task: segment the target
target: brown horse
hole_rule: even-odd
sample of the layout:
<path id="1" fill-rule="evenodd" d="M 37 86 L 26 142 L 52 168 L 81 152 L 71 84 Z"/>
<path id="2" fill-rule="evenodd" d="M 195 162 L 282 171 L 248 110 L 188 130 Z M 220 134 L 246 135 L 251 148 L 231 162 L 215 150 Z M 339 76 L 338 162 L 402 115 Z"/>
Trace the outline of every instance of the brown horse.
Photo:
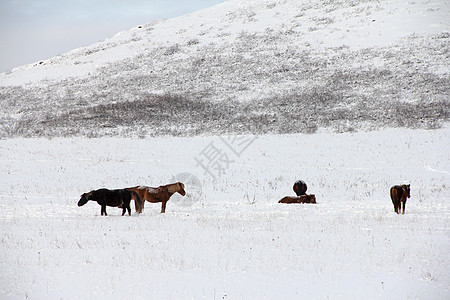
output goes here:
<path id="1" fill-rule="evenodd" d="M 309 203 L 316 204 L 316 199 L 314 194 L 309 194 L 311 195 L 303 195 L 295 197 L 287 196 L 281 199 L 278 203 L 285 203 L 289 204 L 296 203 Z"/>
<path id="2" fill-rule="evenodd" d="M 136 205 L 142 206 L 141 199 L 137 193 L 135 192 L 122 189 L 115 190 L 103 189 L 95 190 L 90 192 L 82 194 L 77 206 L 83 206 L 89 201 L 96 201 L 101 207 L 101 215 L 107 216 L 106 210 L 106 206 L 109 206 L 122 208 L 122 217 L 128 209 L 128 215 L 131 215 L 131 211 L 130 206 L 131 199 L 135 200 Z"/>
<path id="3" fill-rule="evenodd" d="M 391 187 L 390 191 L 390 195 L 393 203 L 395 212 L 400 215 L 400 213 L 401 207 L 402 209 L 402 214 L 406 213 L 405 212 L 405 207 L 407 199 L 408 198 L 410 198 L 410 184 L 406 185 L 398 185 Z M 402 203 L 403 203 L 403 207 L 402 208 Z"/>
<path id="4" fill-rule="evenodd" d="M 177 192 L 183 196 L 185 196 L 186 193 L 184 189 L 184 183 L 179 182 L 163 186 L 161 186 L 156 188 L 144 186 L 139 186 L 127 188 L 125 189 L 127 190 L 136 192 L 141 198 L 149 202 L 153 203 L 157 203 L 162 202 L 161 213 L 165 213 L 166 204 L 169 200 L 172 195 Z M 140 213 L 144 207 L 144 202 L 141 207 L 136 206 L 136 211 L 140 210 Z"/>

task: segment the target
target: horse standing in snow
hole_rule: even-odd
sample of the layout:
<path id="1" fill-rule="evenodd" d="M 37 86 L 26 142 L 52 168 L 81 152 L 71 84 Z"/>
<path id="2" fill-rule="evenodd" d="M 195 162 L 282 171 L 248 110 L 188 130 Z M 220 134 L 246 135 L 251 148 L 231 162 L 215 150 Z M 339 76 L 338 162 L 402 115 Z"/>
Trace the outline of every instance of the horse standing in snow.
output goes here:
<path id="1" fill-rule="evenodd" d="M 405 207 L 407 199 L 408 198 L 410 198 L 410 187 L 409 183 L 408 185 L 396 185 L 390 188 L 390 195 L 393 203 L 395 212 L 400 215 L 400 210 L 402 209 L 402 214 L 406 213 L 405 212 Z M 403 207 L 402 208 L 402 203 L 403 203 Z"/>
<path id="2" fill-rule="evenodd" d="M 106 210 L 106 206 L 116 207 L 123 208 L 122 217 L 125 213 L 127 209 L 130 216 L 131 212 L 130 205 L 131 199 L 134 199 L 138 206 L 142 206 L 142 201 L 138 194 L 134 192 L 121 189 L 115 190 L 101 189 L 98 190 L 94 190 L 88 193 L 81 194 L 81 198 L 78 203 L 78 206 L 82 206 L 86 204 L 89 200 L 96 201 L 101 207 L 101 214 L 107 216 Z"/>
<path id="3" fill-rule="evenodd" d="M 155 188 L 144 186 L 138 186 L 125 189 L 131 191 L 132 191 L 137 193 L 143 200 L 141 211 L 143 210 L 145 200 L 152 203 L 157 203 L 161 202 L 162 204 L 161 209 L 161 213 L 165 213 L 166 204 L 169 200 L 172 195 L 177 192 L 183 196 L 185 196 L 186 193 L 184 189 L 184 184 L 180 182 L 163 186 Z M 136 211 L 139 209 L 136 207 Z"/>

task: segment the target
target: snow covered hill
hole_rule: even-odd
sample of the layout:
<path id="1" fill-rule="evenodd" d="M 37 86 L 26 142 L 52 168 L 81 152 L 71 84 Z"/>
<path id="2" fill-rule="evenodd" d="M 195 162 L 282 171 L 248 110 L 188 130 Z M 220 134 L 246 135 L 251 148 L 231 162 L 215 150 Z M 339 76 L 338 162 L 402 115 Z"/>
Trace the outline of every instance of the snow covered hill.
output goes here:
<path id="1" fill-rule="evenodd" d="M 314 132 L 323 127 L 339 132 L 389 127 L 438 128 L 448 117 L 450 83 L 448 65 L 450 5 L 445 1 L 405 1 L 396 0 L 374 1 L 313 1 L 281 0 L 259 1 L 231 0 L 217 6 L 184 16 L 143 25 L 120 33 L 104 41 L 37 63 L 21 67 L 0 75 L 0 136 L 143 136 L 164 134 L 177 135 L 196 135 L 202 133 L 258 133 Z"/>
<path id="2" fill-rule="evenodd" d="M 167 57 L 157 55 L 161 61 L 152 64 L 169 65 L 174 55 L 177 60 L 189 58 L 200 52 L 207 55 L 209 51 L 205 46 L 213 48 L 226 48 L 224 55 L 240 52 L 244 55 L 254 54 L 257 46 L 263 47 L 273 51 L 275 55 L 283 50 L 299 48 L 304 51 L 309 48 L 320 48 L 325 56 L 327 51 L 338 52 L 340 47 L 356 50 L 374 47 L 381 48 L 391 45 L 410 35 L 419 36 L 440 34 L 449 30 L 449 9 L 446 1 L 417 1 L 406 3 L 402 1 L 283 1 L 277 0 L 259 1 L 231 0 L 212 8 L 184 16 L 140 26 L 121 33 L 100 43 L 78 49 L 51 59 L 15 69 L 11 73 L 2 74 L 1 85 L 21 85 L 29 83 L 36 83 L 44 79 L 56 81 L 74 77 L 84 77 L 111 63 L 132 64 L 128 59 L 138 60 L 143 56 L 149 59 L 154 57 L 150 54 L 161 48 Z M 431 66 L 430 71 L 448 72 L 448 66 L 436 64 Z M 235 50 L 229 45 L 240 41 L 248 43 Z M 261 43 L 266 45 L 254 45 L 263 35 L 265 39 Z M 147 73 L 155 70 L 147 64 Z M 275 39 L 276 45 L 268 38 Z M 373 61 L 365 63 L 373 65 Z"/>

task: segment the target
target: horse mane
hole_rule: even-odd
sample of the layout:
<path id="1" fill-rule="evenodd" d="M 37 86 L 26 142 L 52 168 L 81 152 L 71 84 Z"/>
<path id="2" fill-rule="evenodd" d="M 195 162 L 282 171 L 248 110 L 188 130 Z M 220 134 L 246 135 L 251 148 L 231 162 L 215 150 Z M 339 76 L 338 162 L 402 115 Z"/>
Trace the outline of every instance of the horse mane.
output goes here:
<path id="1" fill-rule="evenodd" d="M 92 195 L 95 190 L 91 190 L 91 191 L 83 194 L 81 195 L 87 198 L 87 199 Z"/>

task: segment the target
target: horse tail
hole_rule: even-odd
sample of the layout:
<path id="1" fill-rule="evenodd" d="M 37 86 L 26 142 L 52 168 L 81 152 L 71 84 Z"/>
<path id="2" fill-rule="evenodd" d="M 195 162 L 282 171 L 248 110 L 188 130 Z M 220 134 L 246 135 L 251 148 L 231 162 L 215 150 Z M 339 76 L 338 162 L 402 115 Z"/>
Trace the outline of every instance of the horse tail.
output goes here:
<path id="1" fill-rule="evenodd" d="M 391 187 L 390 192 L 390 196 L 393 202 L 394 201 L 395 201 L 397 197 L 398 192 L 396 188 L 396 186 L 392 186 L 394 187 Z"/>
<path id="2" fill-rule="evenodd" d="M 137 213 L 141 213 L 143 209 L 143 204 L 142 200 L 138 194 L 135 191 L 129 190 L 131 194 L 135 201 L 135 209 Z"/>

